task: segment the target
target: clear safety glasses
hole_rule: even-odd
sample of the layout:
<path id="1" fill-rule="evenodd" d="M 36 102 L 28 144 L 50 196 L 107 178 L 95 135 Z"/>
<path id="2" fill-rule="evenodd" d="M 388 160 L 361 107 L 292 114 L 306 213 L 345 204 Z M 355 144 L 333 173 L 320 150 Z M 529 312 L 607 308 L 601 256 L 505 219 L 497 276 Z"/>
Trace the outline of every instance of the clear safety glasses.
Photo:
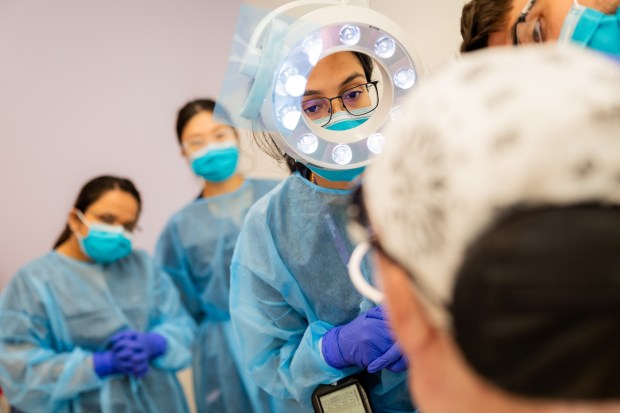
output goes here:
<path id="1" fill-rule="evenodd" d="M 182 146 L 191 153 L 202 149 L 211 143 L 218 143 L 231 141 L 235 141 L 237 138 L 236 131 L 232 127 L 226 126 L 222 126 L 213 133 L 206 135 L 198 134 L 191 136 L 183 142 Z"/>

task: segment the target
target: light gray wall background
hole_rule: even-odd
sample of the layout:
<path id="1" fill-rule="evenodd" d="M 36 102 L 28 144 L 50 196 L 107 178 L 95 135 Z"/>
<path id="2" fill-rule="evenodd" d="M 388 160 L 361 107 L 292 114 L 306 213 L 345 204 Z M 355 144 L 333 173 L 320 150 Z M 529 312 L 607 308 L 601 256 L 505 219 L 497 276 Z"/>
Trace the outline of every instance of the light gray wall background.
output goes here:
<path id="1" fill-rule="evenodd" d="M 231 41 L 241 0 L 129 0 L 58 0 L 52 1 L 0 0 L 0 289 L 20 266 L 48 251 L 59 234 L 79 189 L 88 179 L 103 174 L 122 175 L 133 179 L 143 196 L 144 210 L 140 224 L 144 230 L 136 236 L 136 246 L 152 251 L 159 232 L 170 215 L 198 193 L 199 185 L 180 156 L 174 132 L 175 113 L 187 100 L 204 96 L 217 96 L 224 74 Z M 386 14 L 404 27 L 428 67 L 435 70 L 456 57 L 459 40 L 459 18 L 463 0 L 372 0 L 372 7 Z M 253 176 L 284 176 L 285 172 L 263 156 L 254 156 L 256 149 L 246 143 L 242 169 Z M 251 0 L 251 5 L 270 8 L 283 4 L 284 0 Z"/>

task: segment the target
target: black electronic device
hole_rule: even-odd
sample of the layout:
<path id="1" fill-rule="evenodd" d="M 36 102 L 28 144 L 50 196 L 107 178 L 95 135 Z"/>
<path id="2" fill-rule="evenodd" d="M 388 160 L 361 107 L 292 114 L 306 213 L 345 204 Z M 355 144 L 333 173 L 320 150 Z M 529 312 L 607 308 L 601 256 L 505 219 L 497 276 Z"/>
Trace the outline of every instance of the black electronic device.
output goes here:
<path id="1" fill-rule="evenodd" d="M 354 376 L 350 376 L 334 384 L 328 385 L 321 385 L 314 390 L 312 397 L 312 404 L 316 413 L 371 413 L 373 412 L 369 402 L 368 396 L 364 387 L 358 378 Z"/>

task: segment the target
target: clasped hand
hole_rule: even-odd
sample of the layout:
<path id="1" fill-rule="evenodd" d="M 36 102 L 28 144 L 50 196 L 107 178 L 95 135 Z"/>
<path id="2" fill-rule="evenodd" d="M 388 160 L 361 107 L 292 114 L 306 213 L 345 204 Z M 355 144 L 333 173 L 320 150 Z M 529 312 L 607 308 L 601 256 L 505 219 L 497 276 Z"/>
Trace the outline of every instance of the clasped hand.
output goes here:
<path id="1" fill-rule="evenodd" d="M 167 348 L 167 343 L 165 338 L 159 334 L 155 333 L 144 333 L 132 330 L 125 330 L 113 335 L 110 339 L 110 349 L 106 351 L 95 353 L 93 357 L 93 361 L 96 373 L 101 377 L 105 377 L 114 374 L 122 374 L 139 378 L 143 377 L 149 372 L 149 361 L 164 354 Z"/>
<path id="2" fill-rule="evenodd" d="M 373 307 L 347 324 L 333 328 L 324 335 L 322 343 L 322 351 L 324 359 L 330 366 L 340 369 L 354 365 L 366 368 L 370 374 L 384 369 L 395 372 L 400 372 L 407 369 L 407 363 L 398 344 L 395 340 L 386 319 L 385 312 L 382 307 Z"/>

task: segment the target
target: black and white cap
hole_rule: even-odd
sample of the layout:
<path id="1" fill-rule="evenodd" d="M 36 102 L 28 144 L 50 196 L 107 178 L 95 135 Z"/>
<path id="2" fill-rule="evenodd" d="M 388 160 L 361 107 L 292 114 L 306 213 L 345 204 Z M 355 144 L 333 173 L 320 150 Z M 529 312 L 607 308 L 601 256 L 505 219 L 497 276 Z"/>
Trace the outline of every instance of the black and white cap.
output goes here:
<path id="1" fill-rule="evenodd" d="M 620 65 L 601 55 L 570 46 L 552 45 L 514 48 L 496 48 L 470 54 L 420 85 L 408 102 L 402 119 L 388 132 L 384 153 L 365 173 L 364 191 L 369 214 L 384 249 L 410 273 L 432 318 L 442 328 L 451 331 L 469 363 L 487 379 L 512 392 L 529 396 L 588 399 L 620 398 L 620 272 Z"/>

